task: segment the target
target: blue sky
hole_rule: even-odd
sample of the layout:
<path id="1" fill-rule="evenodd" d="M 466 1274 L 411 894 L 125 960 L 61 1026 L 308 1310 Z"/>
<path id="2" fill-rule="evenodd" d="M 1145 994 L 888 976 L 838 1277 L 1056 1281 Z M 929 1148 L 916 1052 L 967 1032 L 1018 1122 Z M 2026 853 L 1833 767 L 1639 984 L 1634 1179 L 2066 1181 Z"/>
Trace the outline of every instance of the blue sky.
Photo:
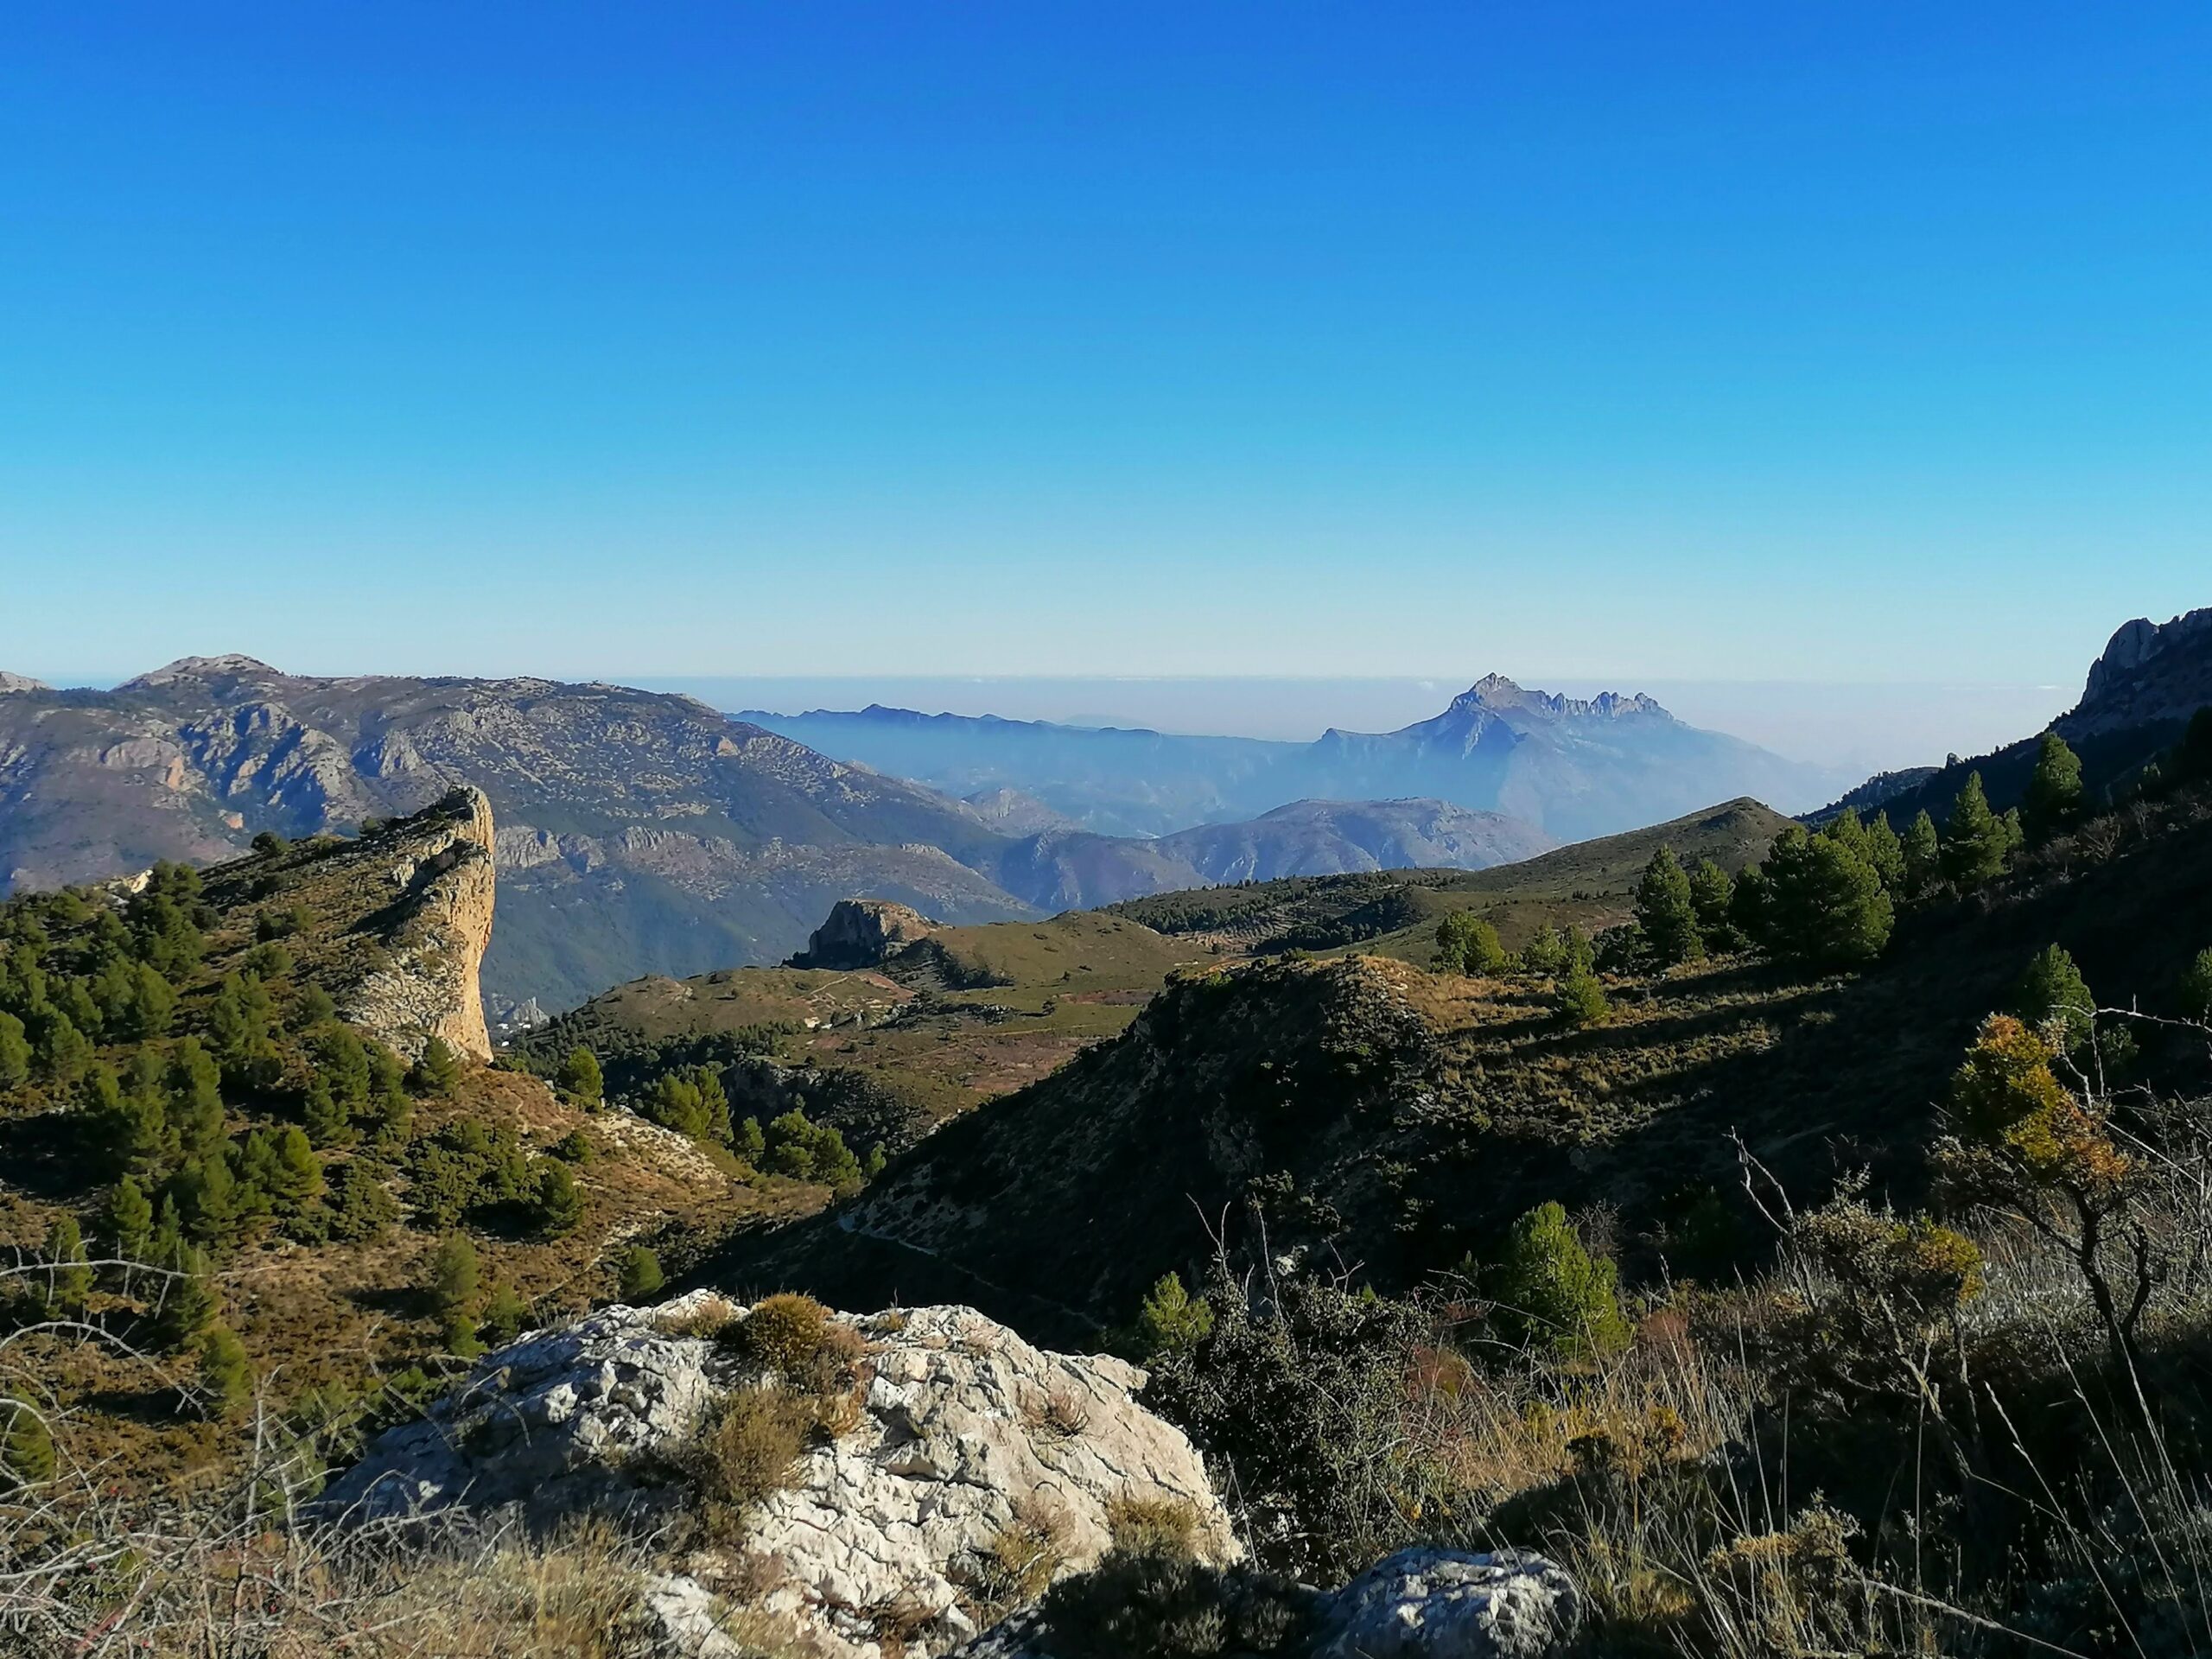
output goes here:
<path id="1" fill-rule="evenodd" d="M 0 667 L 76 679 L 123 674 L 185 652 L 242 649 L 300 671 L 533 671 L 571 676 L 1276 674 L 1637 682 L 1720 679 L 2073 684 L 2116 622 L 2212 601 L 2212 11 L 2192 5 L 734 5 L 10 6 L 0 22 Z"/>

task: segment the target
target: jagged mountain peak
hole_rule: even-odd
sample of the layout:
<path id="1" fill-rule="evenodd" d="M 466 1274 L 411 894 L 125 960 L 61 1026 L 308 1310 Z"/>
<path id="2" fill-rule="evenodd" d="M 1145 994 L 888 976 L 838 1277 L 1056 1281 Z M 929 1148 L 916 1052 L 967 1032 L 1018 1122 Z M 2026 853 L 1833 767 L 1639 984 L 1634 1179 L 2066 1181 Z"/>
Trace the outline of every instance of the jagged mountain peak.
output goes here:
<path id="1" fill-rule="evenodd" d="M 1643 692 L 1626 696 L 1611 690 L 1587 700 L 1522 687 L 1510 678 L 1493 672 L 1486 675 L 1454 699 L 1441 718 L 1465 720 L 1471 715 L 1517 712 L 1541 718 L 1612 718 L 1637 714 L 1669 715 L 1667 709 Z"/>

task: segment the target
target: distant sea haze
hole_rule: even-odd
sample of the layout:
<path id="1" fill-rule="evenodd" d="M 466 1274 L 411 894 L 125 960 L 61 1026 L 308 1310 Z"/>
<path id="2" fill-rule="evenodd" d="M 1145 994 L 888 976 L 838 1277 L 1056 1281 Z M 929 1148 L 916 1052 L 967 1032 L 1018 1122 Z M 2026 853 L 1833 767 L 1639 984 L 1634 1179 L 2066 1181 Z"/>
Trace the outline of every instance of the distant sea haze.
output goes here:
<path id="1" fill-rule="evenodd" d="M 785 714 L 862 709 L 872 703 L 938 713 L 1305 741 L 1329 730 L 1388 732 L 1432 715 L 1484 671 L 1475 667 L 1463 679 L 1286 677 L 645 677 L 625 683 L 688 693 L 726 710 L 762 709 Z M 1649 680 L 1529 674 L 1513 676 L 1523 685 L 1586 698 L 1604 690 L 1648 692 L 1688 723 L 1738 736 L 1788 758 L 1867 773 L 1986 752 L 2042 727 L 2079 699 L 2079 684 L 2039 685 Z"/>

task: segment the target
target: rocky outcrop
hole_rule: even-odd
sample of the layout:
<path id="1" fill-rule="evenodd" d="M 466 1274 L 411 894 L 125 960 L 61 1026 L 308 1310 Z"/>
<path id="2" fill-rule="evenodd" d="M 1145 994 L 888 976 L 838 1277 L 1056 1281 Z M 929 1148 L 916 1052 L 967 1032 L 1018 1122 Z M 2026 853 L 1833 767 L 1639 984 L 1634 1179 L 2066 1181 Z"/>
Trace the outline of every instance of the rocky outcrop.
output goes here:
<path id="1" fill-rule="evenodd" d="M 342 1016 L 412 1058 L 434 1034 L 461 1052 L 488 1062 L 492 1054 L 480 988 L 480 967 L 491 938 L 495 893 L 494 833 L 490 802 L 481 791 L 465 785 L 453 790 L 435 805 L 363 842 L 353 858 L 380 869 L 386 895 L 385 960 L 368 965 L 337 998 Z"/>
<path id="2" fill-rule="evenodd" d="M 936 1306 L 843 1321 L 867 1340 L 861 1383 L 849 1427 L 803 1452 L 781 1488 L 747 1511 L 736 1546 L 690 1549 L 670 1559 L 652 1595 L 665 1629 L 691 1633 L 679 1652 L 734 1653 L 712 1634 L 714 1595 L 798 1624 L 827 1655 L 876 1659 L 878 1630 L 894 1613 L 913 1659 L 947 1653 L 975 1635 L 992 1601 L 981 1589 L 1007 1537 L 1026 1529 L 1049 1541 L 1051 1573 L 1065 1575 L 1093 1565 L 1110 1545 L 1115 1508 L 1133 1499 L 1186 1514 L 1200 1557 L 1225 1564 L 1239 1553 L 1199 1457 L 1182 1434 L 1135 1402 L 1144 1373 L 1116 1359 L 1046 1353 L 969 1308 Z M 423 1421 L 386 1433 L 327 1496 L 331 1510 L 357 1518 L 388 1518 L 459 1506 L 550 1527 L 585 1512 L 614 1516 L 664 1541 L 685 1491 L 671 1471 L 688 1436 L 729 1395 L 760 1382 L 710 1331 L 750 1312 L 700 1291 L 655 1309 L 609 1307 L 562 1332 L 535 1333 L 490 1355 Z"/>
<path id="3" fill-rule="evenodd" d="M 45 683 L 34 678 L 0 670 L 0 695 L 16 692 L 30 692 L 48 690 L 53 689 Z"/>
<path id="4" fill-rule="evenodd" d="M 2089 671 L 2081 704 L 2055 724 L 2063 734 L 2074 741 L 2128 727 L 2188 720 L 2199 708 L 2212 702 L 2212 607 L 2181 614 L 2161 625 L 2138 618 L 2119 627 Z"/>
<path id="5" fill-rule="evenodd" d="M 838 900 L 825 920 L 810 936 L 807 950 L 790 960 L 792 967 L 850 970 L 879 966 L 895 952 L 938 931 L 942 925 L 905 905 L 882 899 L 858 899 Z"/>
<path id="6" fill-rule="evenodd" d="M 1581 1608 L 1580 1594 L 1567 1573 L 1543 1557 L 1520 1552 L 1471 1554 L 1429 1548 L 1401 1551 L 1375 1566 L 1325 1601 L 1308 1659 L 1543 1659 L 1563 1649 L 1580 1625 Z"/>

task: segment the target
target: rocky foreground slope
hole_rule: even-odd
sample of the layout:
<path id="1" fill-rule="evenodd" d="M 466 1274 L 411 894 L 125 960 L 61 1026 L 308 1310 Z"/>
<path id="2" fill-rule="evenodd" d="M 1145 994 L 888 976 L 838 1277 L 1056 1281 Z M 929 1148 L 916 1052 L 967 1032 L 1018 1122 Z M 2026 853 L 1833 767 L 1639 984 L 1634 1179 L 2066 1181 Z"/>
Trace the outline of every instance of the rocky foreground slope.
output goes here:
<path id="1" fill-rule="evenodd" d="M 656 1654 L 734 1659 L 764 1652 L 836 1659 L 925 1659 L 957 1651 L 977 1659 L 1052 1659 L 1053 1631 L 1031 1608 L 1051 1583 L 1091 1568 L 1114 1549 L 1155 1548 L 1171 1533 L 1177 1558 L 1224 1567 L 1243 1555 L 1201 1459 L 1183 1434 L 1137 1402 L 1145 1373 L 1116 1359 L 1046 1353 L 969 1307 L 931 1306 L 830 1321 L 827 1344 L 842 1357 L 812 1441 L 733 1516 L 710 1526 L 718 1427 L 814 1363 L 791 1352 L 779 1298 L 747 1308 L 702 1290 L 652 1309 L 612 1306 L 564 1330 L 531 1334 L 489 1355 L 423 1421 L 386 1433 L 327 1494 L 321 1508 L 352 1525 L 374 1525 L 459 1510 L 550 1532 L 597 1515 L 651 1537 L 664 1569 L 647 1580 L 642 1607 Z M 1395 1556 L 1333 1596 L 1281 1586 L 1285 1659 L 1419 1655 L 1446 1659 L 1535 1659 L 1573 1632 L 1579 1598 L 1566 1576 L 1541 1559 L 1421 1550 Z"/>

